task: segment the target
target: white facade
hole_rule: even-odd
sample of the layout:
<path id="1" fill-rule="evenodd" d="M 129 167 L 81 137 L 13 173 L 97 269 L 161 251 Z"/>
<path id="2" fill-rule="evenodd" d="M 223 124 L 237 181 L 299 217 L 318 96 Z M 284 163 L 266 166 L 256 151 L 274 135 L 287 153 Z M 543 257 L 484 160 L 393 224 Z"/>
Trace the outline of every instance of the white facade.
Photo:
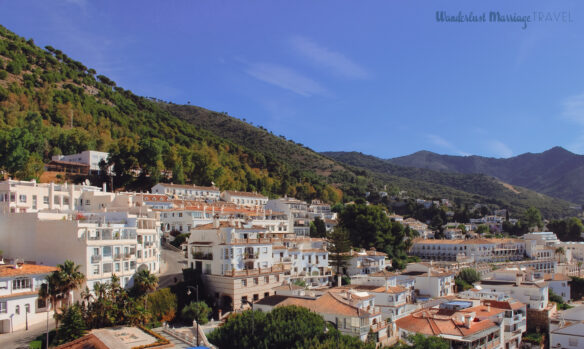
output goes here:
<path id="1" fill-rule="evenodd" d="M 209 187 L 190 185 L 184 185 L 168 183 L 159 183 L 152 187 L 151 192 L 153 194 L 162 194 L 184 198 L 184 199 L 201 200 L 218 201 L 220 198 L 220 190 L 216 187 Z"/>
<path id="2" fill-rule="evenodd" d="M 9 333 L 15 331 L 23 330 L 32 325 L 46 321 L 48 308 L 46 303 L 38 299 L 38 292 L 41 286 L 45 281 L 45 277 L 53 271 L 58 269 L 54 267 L 25 264 L 17 265 L 0 265 L 0 333 Z M 52 310 L 48 315 L 52 318 Z"/>
<path id="3" fill-rule="evenodd" d="M 494 292 L 503 292 L 513 298 L 528 305 L 529 309 L 544 310 L 548 307 L 548 285 L 542 278 L 536 278 L 532 272 L 515 268 L 508 268 L 495 271 L 490 279 L 484 280 L 478 283 L 483 290 L 490 290 Z"/>
<path id="4" fill-rule="evenodd" d="M 387 254 L 382 252 L 377 251 L 374 249 L 368 250 L 362 249 L 357 252 L 352 250 L 347 253 L 351 258 L 347 260 L 346 270 L 345 274 L 351 277 L 359 275 L 373 274 L 386 269 L 386 267 L 391 267 L 391 261 L 387 258 Z"/>
<path id="5" fill-rule="evenodd" d="M 457 240 L 437 240 L 415 239 L 409 253 L 426 260 L 455 261 L 461 258 L 472 258 L 476 262 L 484 262 L 491 263 L 495 262 L 516 261 L 522 260 L 528 253 L 527 246 L 527 240 L 513 239 L 479 239 Z"/>
<path id="6" fill-rule="evenodd" d="M 87 286 L 91 289 L 95 282 L 108 282 L 113 274 L 119 276 L 122 286 L 131 286 L 133 274 L 138 270 L 146 269 L 155 274 L 160 271 L 160 243 L 158 228 L 159 224 L 155 214 L 151 212 L 133 213 L 123 212 L 81 213 L 74 214 L 41 212 L 35 213 L 9 214 L 0 216 L 0 238 L 5 256 L 27 260 L 34 260 L 45 265 L 58 265 L 69 259 L 81 266 L 80 270 L 87 278 Z"/>
<path id="7" fill-rule="evenodd" d="M 266 209 L 270 209 L 275 211 L 282 212 L 289 217 L 289 224 L 293 229 L 295 234 L 301 236 L 310 236 L 310 223 L 311 219 L 308 210 L 308 203 L 292 198 L 285 197 L 283 198 L 269 200 L 266 205 Z"/>
<path id="8" fill-rule="evenodd" d="M 221 198 L 223 201 L 230 202 L 234 204 L 249 207 L 259 207 L 263 208 L 268 201 L 267 197 L 261 194 L 257 193 L 244 192 L 234 191 L 223 191 L 221 194 Z"/>
<path id="9" fill-rule="evenodd" d="M 454 293 L 454 281 L 455 273 L 436 268 L 424 263 L 411 263 L 407 265 L 405 272 L 401 273 L 401 277 L 412 277 L 415 281 L 415 290 L 419 295 L 428 296 L 434 298 L 438 298 L 453 295 Z"/>
<path id="10" fill-rule="evenodd" d="M 80 204 L 79 199 L 84 192 L 105 192 L 105 186 L 101 188 L 92 186 L 78 185 L 70 184 L 38 183 L 34 180 L 30 181 L 22 181 L 9 180 L 0 182 L 0 213 L 8 213 L 37 212 L 42 210 L 65 211 L 76 210 L 80 209 Z"/>
<path id="11" fill-rule="evenodd" d="M 91 150 L 87 150 L 77 154 L 65 155 L 56 155 L 52 156 L 52 160 L 72 162 L 89 165 L 92 172 L 99 172 L 100 170 L 99 164 L 102 160 L 106 162 L 110 153 Z"/>
<path id="12" fill-rule="evenodd" d="M 268 232 L 265 228 L 248 225 L 242 226 L 234 223 L 214 221 L 213 223 L 193 229 L 189 238 L 188 265 L 203 274 L 210 292 L 214 295 L 218 304 L 226 308 L 239 309 L 245 301 L 256 301 L 274 294 L 273 288 L 282 285 L 285 279 L 285 273 L 290 270 L 290 263 L 281 263 L 274 258 L 272 246 L 275 242 L 283 240 L 283 234 L 276 234 Z"/>

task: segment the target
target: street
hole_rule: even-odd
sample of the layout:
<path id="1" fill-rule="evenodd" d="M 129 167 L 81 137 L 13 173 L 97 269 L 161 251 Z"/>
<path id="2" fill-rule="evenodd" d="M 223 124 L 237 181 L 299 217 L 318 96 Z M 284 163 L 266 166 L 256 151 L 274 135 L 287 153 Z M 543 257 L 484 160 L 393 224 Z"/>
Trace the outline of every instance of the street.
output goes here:
<path id="1" fill-rule="evenodd" d="M 42 334 L 46 334 L 46 322 L 42 322 L 30 326 L 28 331 L 23 330 L 14 332 L 12 333 L 0 334 L 0 348 L 12 349 L 29 348 L 29 342 L 33 340 L 38 336 Z M 49 329 L 52 330 L 55 328 L 55 323 L 54 319 L 50 316 L 49 323 Z"/>
<path id="2" fill-rule="evenodd" d="M 164 246 L 161 246 L 161 272 L 159 276 L 159 283 L 158 287 L 159 289 L 171 286 L 183 280 L 182 269 L 187 267 L 187 261 L 184 257 L 183 253 L 174 251 Z"/>

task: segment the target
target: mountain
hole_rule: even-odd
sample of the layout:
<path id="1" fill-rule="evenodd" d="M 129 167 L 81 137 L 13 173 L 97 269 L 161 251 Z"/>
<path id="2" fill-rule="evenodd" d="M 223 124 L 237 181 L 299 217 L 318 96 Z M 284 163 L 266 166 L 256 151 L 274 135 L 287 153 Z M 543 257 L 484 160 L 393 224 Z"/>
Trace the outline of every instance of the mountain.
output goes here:
<path id="1" fill-rule="evenodd" d="M 561 147 L 555 147 L 541 153 L 527 153 L 505 159 L 500 159 L 477 156 L 459 156 L 441 155 L 426 151 L 422 151 L 406 156 L 385 160 L 389 163 L 397 165 L 466 174 L 485 174 L 499 179 L 510 184 L 525 187 L 547 195 L 578 203 L 584 205 L 584 156 L 572 153 Z"/>
<path id="2" fill-rule="evenodd" d="M 488 203 L 520 212 L 532 204 L 541 209 L 545 216 L 563 216 L 570 203 L 520 189 L 522 195 L 513 195 L 512 191 L 489 176 L 452 174 L 399 167 L 383 161 L 371 168 L 359 163 L 343 163 L 281 136 L 277 136 L 260 126 L 254 126 L 234 117 L 199 107 L 179 105 L 137 95 L 117 85 L 114 81 L 52 47 L 38 48 L 32 39 L 27 40 L 0 26 L 0 174 L 23 179 L 38 178 L 52 155 L 77 153 L 89 149 L 108 151 L 115 174 L 113 178 L 115 189 L 147 190 L 158 181 L 204 185 L 214 184 L 224 189 L 255 191 L 271 196 L 290 195 L 303 200 L 320 199 L 330 202 L 349 201 L 364 196 L 367 191 L 381 190 L 387 185 L 407 191 L 414 197 L 443 197 L 462 203 Z M 93 184 L 97 184 L 109 178 L 92 178 Z"/>
<path id="3" fill-rule="evenodd" d="M 501 208 L 506 208 L 516 215 L 522 214 L 528 207 L 533 206 L 539 208 L 545 217 L 563 217 L 574 211 L 569 207 L 574 206 L 569 201 L 553 198 L 523 187 L 510 185 L 495 178 L 484 174 L 464 174 L 395 165 L 383 159 L 356 152 L 324 152 L 320 154 L 350 166 L 354 169 L 370 170 L 372 176 L 385 183 L 398 184 L 399 189 L 408 191 L 408 195 L 419 195 L 421 189 L 425 195 L 436 198 L 449 198 L 466 202 L 475 202 L 495 205 Z"/>

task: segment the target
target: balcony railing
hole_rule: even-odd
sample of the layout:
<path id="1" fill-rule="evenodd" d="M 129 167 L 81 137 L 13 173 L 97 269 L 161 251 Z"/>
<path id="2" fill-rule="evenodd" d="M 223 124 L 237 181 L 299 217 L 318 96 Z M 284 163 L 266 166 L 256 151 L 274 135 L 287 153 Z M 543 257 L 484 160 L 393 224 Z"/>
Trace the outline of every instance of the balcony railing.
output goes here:
<path id="1" fill-rule="evenodd" d="M 213 258 L 213 253 L 200 252 L 196 252 L 192 254 L 193 258 L 193 259 L 208 260 L 212 260 Z"/>
<path id="2" fill-rule="evenodd" d="M 100 255 L 92 255 L 91 258 L 91 262 L 93 263 L 97 263 L 102 260 L 102 256 Z"/>
<path id="3" fill-rule="evenodd" d="M 275 265 L 271 267 L 240 270 L 224 271 L 224 275 L 236 277 L 237 276 L 250 276 L 270 273 L 277 272 L 284 272 L 290 270 L 290 266 L 286 265 L 278 264 L 280 265 Z"/>
<path id="4" fill-rule="evenodd" d="M 121 260 L 122 258 L 122 254 L 114 254 L 114 260 Z"/>
<path id="5" fill-rule="evenodd" d="M 257 253 L 245 253 L 244 255 L 244 259 L 257 259 L 259 258 L 259 254 Z"/>
<path id="6" fill-rule="evenodd" d="M 382 329 L 387 327 L 388 325 L 387 321 L 383 320 L 385 321 L 381 321 L 375 324 L 371 325 L 371 330 L 374 332 L 376 332 Z"/>

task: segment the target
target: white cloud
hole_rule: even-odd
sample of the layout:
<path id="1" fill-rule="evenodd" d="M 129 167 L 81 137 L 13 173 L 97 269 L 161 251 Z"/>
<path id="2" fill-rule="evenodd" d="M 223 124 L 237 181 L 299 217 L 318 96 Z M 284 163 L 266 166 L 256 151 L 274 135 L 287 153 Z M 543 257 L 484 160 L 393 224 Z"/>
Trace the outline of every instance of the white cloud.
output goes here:
<path id="1" fill-rule="evenodd" d="M 458 155 L 465 156 L 469 156 L 470 154 L 463 151 L 462 151 L 453 144 L 447 140 L 437 135 L 430 134 L 428 135 L 427 136 L 428 140 L 434 144 Z"/>
<path id="2" fill-rule="evenodd" d="M 290 39 L 290 42 L 293 48 L 301 55 L 311 60 L 319 65 L 327 68 L 335 74 L 354 79 L 367 79 L 370 75 L 365 69 L 341 53 L 329 49 L 319 45 L 315 42 L 307 38 L 296 36 Z"/>
<path id="3" fill-rule="evenodd" d="M 566 119 L 575 122 L 579 124 L 584 125 L 584 92 L 582 94 L 571 96 L 565 99 L 562 103 L 562 116 Z"/>
<path id="4" fill-rule="evenodd" d="M 504 158 L 508 158 L 513 156 L 513 152 L 510 148 L 509 146 L 498 140 L 491 140 L 487 143 L 488 147 L 496 156 Z"/>
<path id="5" fill-rule="evenodd" d="M 265 63 L 257 63 L 249 66 L 245 73 L 259 80 L 291 91 L 302 96 L 309 97 L 315 95 L 328 95 L 328 91 L 316 81 L 289 68 L 275 64 Z"/>

